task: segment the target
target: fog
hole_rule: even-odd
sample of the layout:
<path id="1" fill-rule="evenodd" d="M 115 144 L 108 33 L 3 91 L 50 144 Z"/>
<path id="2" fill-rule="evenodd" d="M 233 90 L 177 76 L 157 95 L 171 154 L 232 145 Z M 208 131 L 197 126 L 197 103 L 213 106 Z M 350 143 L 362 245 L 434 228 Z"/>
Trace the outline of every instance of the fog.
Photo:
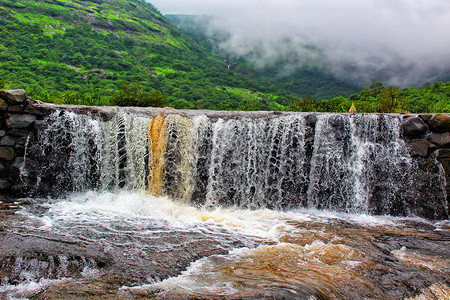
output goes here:
<path id="1" fill-rule="evenodd" d="M 202 0 L 155 0 L 151 1 L 163 14 L 197 14 L 214 16 L 214 21 L 211 25 L 211 32 L 216 32 L 218 27 L 228 33 L 228 38 L 220 42 L 220 48 L 236 56 L 246 57 L 258 67 L 269 66 L 283 62 L 287 70 L 306 65 L 323 66 L 339 77 L 349 79 L 362 85 L 376 81 L 403 86 L 417 86 L 437 80 L 450 80 L 450 1 L 446 0 L 316 0 L 312 1 L 292 0 Z"/>

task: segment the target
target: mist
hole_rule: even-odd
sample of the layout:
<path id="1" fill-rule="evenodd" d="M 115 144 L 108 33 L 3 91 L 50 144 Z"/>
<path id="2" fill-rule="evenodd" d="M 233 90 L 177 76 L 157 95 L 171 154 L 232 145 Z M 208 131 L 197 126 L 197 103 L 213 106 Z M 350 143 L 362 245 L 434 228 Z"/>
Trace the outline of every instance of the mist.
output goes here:
<path id="1" fill-rule="evenodd" d="M 154 0 L 150 1 L 164 14 L 193 14 L 214 16 L 209 31 L 212 37 L 219 30 L 226 33 L 227 38 L 219 42 L 221 49 L 237 57 L 245 57 L 257 67 L 268 67 L 282 63 L 286 72 L 307 65 L 312 65 L 324 68 L 338 77 L 347 79 L 362 86 L 377 81 L 402 87 L 419 86 L 439 80 L 448 81 L 450 76 L 450 0 L 349 0 L 345 1 L 327 0 L 304 1 L 300 0 L 217 0 L 213 1 L 201 0 Z"/>

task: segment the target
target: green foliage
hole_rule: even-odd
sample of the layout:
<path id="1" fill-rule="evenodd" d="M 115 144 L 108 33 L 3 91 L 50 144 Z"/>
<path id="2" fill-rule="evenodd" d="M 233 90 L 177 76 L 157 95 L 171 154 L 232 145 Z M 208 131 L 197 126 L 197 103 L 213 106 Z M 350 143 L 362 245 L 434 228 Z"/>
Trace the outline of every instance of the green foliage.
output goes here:
<path id="1" fill-rule="evenodd" d="M 291 104 L 286 108 L 290 111 L 305 112 L 317 111 L 318 110 L 318 106 L 317 101 L 312 98 L 308 96 L 304 96 L 297 100 L 293 100 Z"/>
<path id="2" fill-rule="evenodd" d="M 450 82 L 445 83 L 439 82 L 434 84 L 426 86 L 420 89 L 412 88 L 401 90 L 397 87 L 393 86 L 384 87 L 382 83 L 374 83 L 368 88 L 363 89 L 359 94 L 353 94 L 348 98 L 338 97 L 328 100 L 315 100 L 309 97 L 303 97 L 299 99 L 294 99 L 286 110 L 297 111 L 338 112 L 347 112 L 354 102 L 357 112 L 362 113 L 375 113 L 373 112 L 388 113 L 410 112 L 419 113 L 450 113 Z"/>
<path id="3" fill-rule="evenodd" d="M 176 29 L 150 4 L 142 0 L 85 1 L 78 0 L 22 1 L 0 0 L 0 85 L 4 88 L 23 88 L 33 98 L 49 102 L 88 105 L 172 106 L 176 108 L 240 110 L 271 110 L 284 109 L 299 110 L 347 112 L 354 101 L 358 112 L 380 112 L 380 101 L 384 86 L 379 82 L 358 93 L 355 87 L 339 81 L 315 68 L 305 68 L 284 76 L 274 77 L 282 71 L 276 67 L 260 71 L 254 69 L 243 61 L 235 61 L 230 69 L 224 62 L 224 58 L 212 52 L 211 47 Z M 415 112 L 449 112 L 450 83 L 437 83 L 420 89 L 407 89 L 400 91 L 399 96 L 406 100 L 395 109 Z"/>
<path id="4" fill-rule="evenodd" d="M 63 92 L 59 97 L 54 100 L 55 103 L 62 104 L 86 105 L 91 106 L 105 106 L 109 105 L 109 100 L 106 98 L 101 96 L 95 91 L 88 92 L 72 91 Z"/>
<path id="5" fill-rule="evenodd" d="M 389 86 L 381 90 L 378 102 L 378 112 L 385 113 L 397 113 L 403 111 L 403 107 L 405 103 L 405 98 L 401 94 L 401 92 L 399 88 L 395 86 Z"/>
<path id="6" fill-rule="evenodd" d="M 164 106 L 166 102 L 167 97 L 165 93 L 155 90 L 150 93 L 142 91 L 139 83 L 133 84 L 128 83 L 130 82 L 123 82 L 119 89 L 118 93 L 113 96 L 111 100 L 111 105 L 122 106 L 136 106 L 140 107 L 155 106 Z"/>
<path id="7" fill-rule="evenodd" d="M 323 76 L 321 72 L 311 70 L 300 73 L 293 79 L 274 78 L 270 70 L 258 71 L 245 67 L 229 70 L 223 60 L 195 39 L 172 26 L 153 6 L 142 0 L 85 1 L 77 0 L 42 1 L 38 2 L 30 0 L 12 1 L 0 0 L 1 17 L 0 22 L 0 77 L 11 83 L 11 88 L 24 88 L 32 96 L 43 101 L 75 103 L 109 103 L 123 81 L 140 84 L 148 93 L 156 90 L 166 94 L 166 105 L 179 108 L 216 109 L 260 109 L 269 110 L 283 108 L 289 99 L 305 93 L 313 96 L 342 94 L 339 85 L 330 77 Z M 96 94 L 101 100 L 84 99 L 82 94 L 89 90 L 96 88 Z M 11 2 L 20 3 L 20 7 L 7 4 Z M 157 98 L 155 93 L 151 98 Z"/>

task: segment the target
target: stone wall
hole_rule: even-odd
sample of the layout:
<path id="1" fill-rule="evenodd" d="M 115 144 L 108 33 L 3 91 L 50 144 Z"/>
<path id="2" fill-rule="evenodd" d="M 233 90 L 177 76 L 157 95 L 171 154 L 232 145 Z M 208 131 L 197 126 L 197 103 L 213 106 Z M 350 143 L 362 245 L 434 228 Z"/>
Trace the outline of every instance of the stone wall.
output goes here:
<path id="1" fill-rule="evenodd" d="M 56 109 L 69 110 L 79 113 L 91 113 L 106 117 L 114 114 L 119 109 L 109 107 L 101 108 L 73 106 L 58 106 L 46 104 L 32 99 L 27 96 L 24 90 L 12 90 L 10 91 L 0 91 L 0 201 L 7 202 L 14 201 L 15 198 L 28 196 L 20 182 L 20 171 L 24 164 L 24 159 L 28 138 L 47 128 L 43 118 Z M 427 199 L 433 189 L 442 188 L 446 189 L 447 195 L 450 195 L 450 114 L 424 114 L 418 115 L 406 114 L 401 116 L 402 120 L 402 136 L 409 148 L 412 157 L 429 176 L 429 178 L 416 178 L 419 182 L 423 180 L 423 187 L 417 198 L 418 205 L 423 208 L 422 216 L 430 215 L 427 210 L 433 211 L 433 207 L 427 207 Z M 162 113 L 180 113 L 188 115 L 202 113 L 212 116 L 224 115 L 258 117 L 285 113 L 281 112 L 245 112 L 183 111 L 147 108 L 139 110 L 139 113 L 158 115 Z M 429 182 L 438 182 L 438 176 L 446 176 L 446 187 L 430 186 Z M 26 160 L 27 170 L 34 169 L 29 167 L 34 162 Z M 435 162 L 436 158 L 441 164 L 442 168 L 437 168 Z M 134 112 L 135 108 L 124 108 L 123 110 Z M 40 167 L 36 163 L 36 168 Z"/>
<path id="2" fill-rule="evenodd" d="M 411 155 L 421 164 L 421 168 L 428 169 L 431 176 L 438 171 L 431 168 L 430 160 L 437 159 L 441 164 L 446 177 L 446 185 L 447 199 L 450 194 L 450 114 L 437 114 L 433 115 L 427 114 L 422 114 L 417 116 L 407 115 L 404 116 L 402 122 L 402 134 L 405 141 L 409 147 Z M 422 198 L 427 198 L 426 192 L 429 187 L 424 186 Z M 439 187 L 430 187 L 434 189 Z"/>
<path id="3" fill-rule="evenodd" d="M 20 170 L 24 160 L 25 148 L 28 138 L 31 133 L 35 133 L 45 126 L 43 119 L 52 110 L 39 105 L 39 102 L 33 100 L 27 96 L 24 90 L 9 90 L 11 91 L 0 90 L 0 201 L 5 202 L 13 201 L 17 197 L 21 197 L 25 196 L 18 183 Z"/>

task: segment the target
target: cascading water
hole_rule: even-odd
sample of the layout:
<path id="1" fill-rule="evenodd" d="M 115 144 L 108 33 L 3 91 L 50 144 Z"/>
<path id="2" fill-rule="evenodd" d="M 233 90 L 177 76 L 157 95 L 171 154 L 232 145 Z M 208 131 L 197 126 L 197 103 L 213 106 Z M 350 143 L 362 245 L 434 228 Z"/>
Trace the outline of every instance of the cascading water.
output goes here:
<path id="1" fill-rule="evenodd" d="M 13 215 L 4 218 L 0 209 L 0 296 L 9 299 L 107 298 L 120 299 L 151 298 L 200 299 L 448 299 L 450 295 L 450 251 L 448 245 L 449 229 L 445 181 L 440 165 L 433 156 L 421 161 L 412 156 L 400 133 L 401 117 L 396 115 L 300 114 L 215 114 L 163 112 L 150 114 L 127 109 L 102 115 L 79 114 L 65 110 L 55 111 L 46 118 L 46 129 L 27 137 L 24 159 L 19 169 L 24 192 L 31 197 L 30 204 Z M 444 221 L 425 220 L 417 217 L 425 214 Z"/>
<path id="2" fill-rule="evenodd" d="M 210 118 L 205 116 L 185 117 L 173 114 L 166 116 L 146 117 L 123 113 L 116 114 L 109 122 L 87 116 L 64 112 L 55 112 L 47 118 L 48 128 L 37 139 L 35 143 L 41 146 L 41 171 L 32 178 L 26 178 L 28 173 L 25 169 L 22 176 L 32 193 L 43 194 L 40 186 L 56 182 L 57 186 L 51 184 L 54 195 L 78 191 L 123 189 L 133 191 L 145 191 L 156 196 L 165 195 L 186 203 L 204 204 L 210 207 L 221 206 L 232 206 L 255 209 L 262 208 L 285 209 L 306 207 L 342 211 L 349 213 L 368 213 L 402 215 L 415 215 L 415 199 L 421 186 L 414 181 L 425 172 L 414 162 L 400 134 L 400 120 L 398 116 L 380 115 L 348 115 L 322 114 L 315 117 L 296 114 L 264 118 Z M 429 199 L 441 199 L 436 209 L 445 209 L 445 191 L 442 182 Z"/>

